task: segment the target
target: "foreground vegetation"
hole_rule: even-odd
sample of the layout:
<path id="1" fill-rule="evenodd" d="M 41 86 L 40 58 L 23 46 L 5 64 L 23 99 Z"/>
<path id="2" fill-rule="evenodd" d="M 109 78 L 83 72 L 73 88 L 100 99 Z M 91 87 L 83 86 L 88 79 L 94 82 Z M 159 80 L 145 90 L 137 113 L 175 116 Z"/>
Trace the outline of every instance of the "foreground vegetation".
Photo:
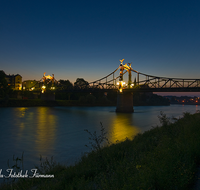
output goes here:
<path id="1" fill-rule="evenodd" d="M 79 162 L 72 166 L 68 166 L 68 167 L 48 161 L 42 162 L 39 173 L 54 174 L 55 178 L 43 179 L 45 178 L 24 179 L 20 179 L 19 182 L 2 186 L 1 189 L 46 189 L 101 189 L 121 189 L 125 190 L 136 189 L 142 190 L 155 189 L 159 190 L 180 189 L 193 189 L 193 183 L 194 183 L 198 165 L 200 164 L 200 112 L 193 115 L 184 112 L 184 118 L 174 119 L 174 123 L 171 123 L 169 119 L 162 112 L 159 118 L 162 124 L 162 127 L 155 127 L 150 130 L 138 135 L 132 140 L 127 139 L 123 142 L 102 147 L 101 145 L 106 139 L 106 134 L 103 127 L 101 129 L 101 133 L 99 136 L 95 133 L 88 132 L 90 136 L 90 144 L 92 151 L 84 155 Z"/>

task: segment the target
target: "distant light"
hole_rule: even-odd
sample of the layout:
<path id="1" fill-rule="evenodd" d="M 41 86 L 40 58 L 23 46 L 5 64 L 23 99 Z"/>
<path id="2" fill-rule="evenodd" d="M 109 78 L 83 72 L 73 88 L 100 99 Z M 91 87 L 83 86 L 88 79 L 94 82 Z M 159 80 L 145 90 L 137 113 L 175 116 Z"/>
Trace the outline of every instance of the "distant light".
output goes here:
<path id="1" fill-rule="evenodd" d="M 117 85 L 119 85 L 119 82 L 117 82 Z"/>
<path id="2" fill-rule="evenodd" d="M 43 84 L 42 89 L 45 89 L 47 87 L 45 86 Z"/>
<path id="3" fill-rule="evenodd" d="M 119 89 L 120 93 L 122 92 L 122 89 Z"/>

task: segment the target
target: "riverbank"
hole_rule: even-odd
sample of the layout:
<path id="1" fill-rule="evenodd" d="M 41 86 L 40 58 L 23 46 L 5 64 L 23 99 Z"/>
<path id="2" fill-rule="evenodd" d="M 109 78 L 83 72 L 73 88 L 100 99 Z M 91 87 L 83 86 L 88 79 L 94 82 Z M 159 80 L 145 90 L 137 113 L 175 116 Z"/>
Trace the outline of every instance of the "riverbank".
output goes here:
<path id="1" fill-rule="evenodd" d="M 10 99 L 6 101 L 5 100 L 1 100 L 0 103 L 0 107 L 26 107 L 43 106 L 50 106 L 48 107 L 55 106 L 115 106 L 115 104 L 110 102 L 102 103 L 93 103 L 89 104 L 87 103 L 83 103 L 77 100 L 64 100 L 46 101 L 38 99 L 24 99 L 26 100 L 20 99 Z"/>
<path id="2" fill-rule="evenodd" d="M 37 99 L 10 99 L 8 100 L 0 100 L 0 107 L 28 107 L 43 106 L 47 106 L 51 107 L 56 106 L 116 106 L 116 104 L 115 102 L 107 101 L 103 102 L 87 103 L 82 102 L 78 100 L 62 100 L 48 101 Z M 171 104 L 163 102 L 134 102 L 134 106 L 167 106 Z"/>
<path id="3" fill-rule="evenodd" d="M 152 129 L 136 136 L 133 140 L 126 140 L 123 142 L 100 148 L 100 142 L 106 139 L 103 128 L 102 129 L 103 133 L 97 138 L 94 133 L 90 133 L 92 141 L 88 146 L 92 144 L 93 151 L 83 156 L 79 162 L 73 166 L 63 166 L 46 160 L 38 171 L 41 175 L 43 173 L 54 175 L 54 178 L 50 178 L 46 179 L 42 178 L 24 179 L 20 179 L 18 183 L 14 183 L 12 186 L 8 185 L 1 188 L 2 189 L 128 189 L 163 189 L 193 189 L 196 179 L 197 169 L 200 163 L 200 149 L 199 151 L 200 139 L 199 137 L 200 133 L 200 113 L 194 115 L 185 112 L 184 118 L 176 119 L 174 123 L 170 123 L 170 121 L 164 114 L 159 117 L 163 127 L 155 127 Z"/>
<path id="4" fill-rule="evenodd" d="M 170 104 L 184 105 L 200 105 L 200 102 L 184 102 L 186 103 L 178 102 L 171 102 Z"/>

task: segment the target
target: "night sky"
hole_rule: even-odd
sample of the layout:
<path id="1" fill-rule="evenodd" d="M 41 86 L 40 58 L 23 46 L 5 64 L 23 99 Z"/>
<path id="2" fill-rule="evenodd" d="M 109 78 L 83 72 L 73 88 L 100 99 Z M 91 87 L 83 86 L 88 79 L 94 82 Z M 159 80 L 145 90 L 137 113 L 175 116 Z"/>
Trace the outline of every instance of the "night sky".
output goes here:
<path id="1" fill-rule="evenodd" d="M 128 62 L 132 62 L 132 68 L 140 72 L 152 75 L 160 76 L 186 78 L 200 78 L 200 0 L 194 0 L 191 1 L 187 0 L 132 0 L 128 1 L 90 0 L 65 1 L 39 0 L 0 0 L 0 70 L 4 70 L 8 74 L 21 74 L 24 80 L 32 79 L 39 80 L 42 78 L 44 71 L 48 75 L 55 74 L 56 80 L 63 79 L 75 82 L 76 78 L 83 78 L 89 82 L 96 80 L 105 76 L 115 70 L 120 64 L 119 59 L 125 59 L 124 63 Z"/>

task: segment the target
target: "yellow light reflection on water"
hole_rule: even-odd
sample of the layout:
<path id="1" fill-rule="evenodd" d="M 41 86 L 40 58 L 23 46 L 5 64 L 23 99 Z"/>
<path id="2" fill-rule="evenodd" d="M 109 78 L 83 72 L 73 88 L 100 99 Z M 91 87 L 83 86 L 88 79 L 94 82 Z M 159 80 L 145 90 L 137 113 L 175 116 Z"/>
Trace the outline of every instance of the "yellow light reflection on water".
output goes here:
<path id="1" fill-rule="evenodd" d="M 131 139 L 140 132 L 140 129 L 137 127 L 133 125 L 133 121 L 132 114 L 116 113 L 115 117 L 113 117 L 113 119 L 109 133 L 109 140 L 111 143 L 115 143 L 116 141 L 120 141 L 118 142 L 125 140 L 126 138 Z"/>
<path id="2" fill-rule="evenodd" d="M 36 137 L 35 141 L 36 143 L 36 150 L 39 152 L 46 152 L 50 147 L 53 148 L 55 143 L 56 124 L 56 116 L 48 112 L 51 110 L 47 107 L 40 107 L 39 110 L 38 115 L 36 119 L 37 119 Z"/>
<path id="3" fill-rule="evenodd" d="M 20 108 L 16 108 L 16 112 L 19 118 L 20 116 L 21 118 L 25 116 L 26 110 L 29 108 L 23 107 L 18 107 Z"/>

